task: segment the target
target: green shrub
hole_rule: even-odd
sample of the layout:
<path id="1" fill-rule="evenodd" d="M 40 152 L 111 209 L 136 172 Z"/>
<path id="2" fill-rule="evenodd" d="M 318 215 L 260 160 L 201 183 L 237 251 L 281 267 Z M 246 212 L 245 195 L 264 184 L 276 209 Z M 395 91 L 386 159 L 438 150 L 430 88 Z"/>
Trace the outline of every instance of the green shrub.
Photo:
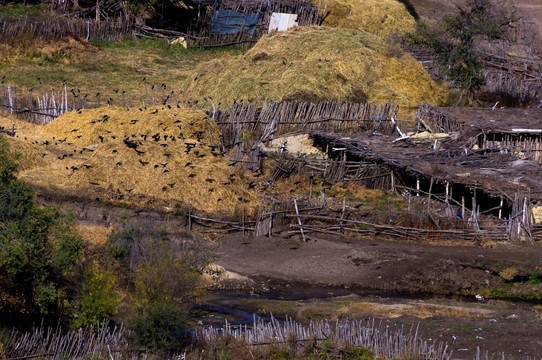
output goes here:
<path id="1" fill-rule="evenodd" d="M 166 351 L 178 351 L 188 344 L 190 340 L 191 328 L 187 314 L 179 308 L 170 304 L 162 303 L 158 303 L 152 305 L 145 309 L 133 319 L 133 331 L 131 335 L 130 342 L 136 345 L 151 349 L 158 349 Z"/>
<path id="2" fill-rule="evenodd" d="M 93 324 L 99 323 L 109 318 L 117 313 L 120 305 L 120 296 L 115 289 L 115 278 L 114 274 L 107 270 L 96 268 L 88 268 L 82 273 L 81 296 L 78 301 L 78 309 L 74 316 L 73 324 L 75 328 L 87 327 Z"/>
<path id="3" fill-rule="evenodd" d="M 29 185 L 16 178 L 17 166 L 9 151 L 7 142 L 0 135 L 0 314 L 7 321 L 19 322 L 22 317 L 30 317 L 37 314 L 55 317 L 66 315 L 64 311 L 68 309 L 71 300 L 68 294 L 68 286 L 72 269 L 82 256 L 82 240 L 75 230 L 75 219 L 65 213 L 59 208 L 39 206 L 34 200 L 34 193 Z"/>

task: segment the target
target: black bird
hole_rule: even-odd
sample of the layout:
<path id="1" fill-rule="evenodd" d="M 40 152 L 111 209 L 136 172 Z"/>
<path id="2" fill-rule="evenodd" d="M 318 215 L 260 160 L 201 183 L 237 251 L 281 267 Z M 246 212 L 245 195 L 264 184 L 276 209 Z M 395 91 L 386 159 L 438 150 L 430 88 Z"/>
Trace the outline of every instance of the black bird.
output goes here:
<path id="1" fill-rule="evenodd" d="M 143 165 L 144 166 L 148 164 L 149 162 L 142 161 L 140 158 L 138 161 L 142 164 L 140 165 Z"/>
<path id="2" fill-rule="evenodd" d="M 133 188 L 131 189 L 127 189 L 124 191 L 131 193 L 129 192 L 133 191 Z"/>
<path id="3" fill-rule="evenodd" d="M 64 154 L 61 156 L 56 157 L 61 160 L 62 160 L 66 157 L 68 156 L 65 154 Z"/>
<path id="4" fill-rule="evenodd" d="M 161 144 L 160 145 L 160 146 L 165 148 L 166 147 L 169 145 L 165 143 Z"/>
<path id="5" fill-rule="evenodd" d="M 191 162 L 187 162 L 185 165 L 185 167 L 187 167 L 191 165 L 193 163 Z"/>
<path id="6" fill-rule="evenodd" d="M 81 165 L 86 169 L 92 168 L 93 166 L 85 164 Z"/>
<path id="7" fill-rule="evenodd" d="M 248 189 L 251 189 L 255 187 L 255 184 L 252 180 L 248 185 Z"/>
<path id="8" fill-rule="evenodd" d="M 80 129 L 75 129 L 75 128 L 70 131 L 72 132 L 76 132 Z"/>
<path id="9" fill-rule="evenodd" d="M 202 155 L 198 155 L 197 158 L 202 158 L 206 156 L 205 154 L 200 154 Z"/>
<path id="10" fill-rule="evenodd" d="M 171 184 L 167 184 L 170 188 L 174 188 L 172 187 L 176 184 L 174 183 L 172 183 Z"/>
<path id="11" fill-rule="evenodd" d="M 140 151 L 136 149 L 134 149 L 136 152 L 138 156 L 139 154 L 139 156 L 145 153 L 144 151 Z"/>
<path id="12" fill-rule="evenodd" d="M 156 163 L 154 166 L 155 169 L 159 167 L 158 163 L 157 165 Z"/>
<path id="13" fill-rule="evenodd" d="M 158 164 L 165 168 L 168 164 L 168 162 L 164 163 L 160 163 Z"/>
<path id="14" fill-rule="evenodd" d="M 112 152 L 113 153 L 117 153 L 118 152 L 115 148 Z"/>
<path id="15" fill-rule="evenodd" d="M 51 143 L 47 140 L 41 145 L 48 145 Z"/>
<path id="16" fill-rule="evenodd" d="M 193 178 L 197 175 L 195 174 L 190 174 L 189 173 L 188 178 Z"/>
<path id="17" fill-rule="evenodd" d="M 77 135 L 76 138 L 78 138 L 78 139 L 82 137 L 82 135 Z"/>
<path id="18" fill-rule="evenodd" d="M 145 140 L 147 139 L 147 134 L 143 134 L 143 135 L 140 136 Z"/>
<path id="19" fill-rule="evenodd" d="M 152 138 L 156 141 L 159 141 L 160 137 L 160 135 L 161 134 L 157 133 L 153 135 L 152 134 Z"/>
<path id="20" fill-rule="evenodd" d="M 207 191 L 212 192 L 214 191 L 214 188 L 211 188 Z"/>
<path id="21" fill-rule="evenodd" d="M 122 164 L 122 162 L 120 161 L 116 163 L 117 166 L 121 166 Z"/>
<path id="22" fill-rule="evenodd" d="M 104 137 L 100 135 L 98 136 L 101 142 L 103 142 L 104 138 Z"/>
<path id="23" fill-rule="evenodd" d="M 157 114 L 158 113 L 158 109 L 156 109 L 156 110 L 150 113 L 151 114 Z"/>
<path id="24" fill-rule="evenodd" d="M 164 173 L 168 173 L 169 171 L 170 170 L 166 169 L 162 172 Z"/>
<path id="25" fill-rule="evenodd" d="M 210 183 L 214 182 L 216 180 L 211 178 L 206 178 L 205 180 Z"/>
<path id="26" fill-rule="evenodd" d="M 79 168 L 74 166 L 73 166 L 70 168 L 74 171 L 79 170 Z"/>
<path id="27" fill-rule="evenodd" d="M 134 125 L 139 121 L 136 119 L 132 120 L 129 122 L 133 125 Z"/>
<path id="28" fill-rule="evenodd" d="M 131 141 L 127 139 L 129 138 L 126 138 L 123 140 L 126 146 L 128 147 L 136 150 L 139 145 L 137 142 Z"/>
<path id="29" fill-rule="evenodd" d="M 164 157 L 165 155 L 168 159 L 171 155 L 170 153 L 164 153 Z"/>

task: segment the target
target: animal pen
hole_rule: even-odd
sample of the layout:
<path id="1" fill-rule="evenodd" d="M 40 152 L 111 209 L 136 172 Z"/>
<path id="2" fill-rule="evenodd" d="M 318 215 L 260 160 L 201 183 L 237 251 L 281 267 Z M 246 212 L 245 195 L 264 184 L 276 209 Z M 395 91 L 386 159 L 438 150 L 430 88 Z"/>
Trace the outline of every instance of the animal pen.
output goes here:
<path id="1" fill-rule="evenodd" d="M 232 1 L 198 0 L 200 1 L 187 2 L 193 9 L 194 14 L 193 19 L 186 33 L 189 43 L 199 46 L 228 46 L 237 45 L 245 47 L 251 47 L 264 35 L 270 31 L 270 23 L 274 13 L 281 14 L 290 21 L 290 25 L 286 25 L 280 28 L 285 30 L 294 24 L 299 26 L 320 25 L 328 3 L 315 4 L 311 2 L 302 0 L 246 1 Z"/>

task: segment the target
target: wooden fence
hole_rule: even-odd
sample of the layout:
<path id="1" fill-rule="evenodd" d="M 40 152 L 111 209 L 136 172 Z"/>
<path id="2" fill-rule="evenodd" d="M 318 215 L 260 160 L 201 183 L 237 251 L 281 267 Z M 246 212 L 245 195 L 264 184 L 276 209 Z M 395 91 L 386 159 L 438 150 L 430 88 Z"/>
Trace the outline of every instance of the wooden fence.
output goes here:
<path id="1" fill-rule="evenodd" d="M 542 86 L 542 73 L 538 76 L 524 76 L 516 74 L 509 70 L 484 70 L 482 74 L 485 80 L 485 84 L 487 91 L 491 93 L 509 96 L 515 98 L 524 103 L 534 102 L 541 98 Z"/>
<path id="2" fill-rule="evenodd" d="M 88 41 L 97 41 L 102 40 L 117 41 L 129 35 L 131 36 L 133 31 L 133 24 L 121 17 L 111 20 L 97 22 L 93 20 L 89 20 L 70 18 L 63 18 L 58 17 L 40 21 L 30 21 L 26 19 L 21 19 L 17 20 L 0 18 L 0 41 L 5 42 L 18 41 L 23 37 L 27 36 L 31 39 L 42 40 L 51 40 L 69 36 L 84 39 Z"/>
<path id="3" fill-rule="evenodd" d="M 398 107 L 396 104 L 356 103 L 336 102 L 330 101 L 315 103 L 288 101 L 280 101 L 273 103 L 264 103 L 261 109 L 257 103 L 242 103 L 234 105 L 226 110 L 219 110 L 210 114 L 218 125 L 223 135 L 225 144 L 232 144 L 240 141 L 240 136 L 244 133 L 251 133 L 262 134 L 266 131 L 270 137 L 298 130 L 305 132 L 318 130 L 322 131 L 343 133 L 354 132 L 371 132 L 376 131 L 383 134 L 392 134 L 396 126 L 392 120 L 396 116 Z"/>
<path id="4" fill-rule="evenodd" d="M 251 1 L 222 1 L 218 2 L 212 1 L 197 1 L 198 6 L 197 17 L 194 24 L 191 25 L 186 34 L 190 44 L 201 46 L 230 46 L 235 45 L 245 47 L 252 47 L 263 35 L 267 35 L 271 16 L 273 12 L 296 14 L 299 26 L 320 25 L 328 3 L 322 4 L 321 2 L 317 5 L 314 3 L 302 0 L 294 1 L 289 0 L 257 1 Z M 211 25 L 214 12 L 218 10 L 229 10 L 249 15 L 260 14 L 257 24 L 253 33 L 249 34 L 242 29 L 238 32 L 234 34 L 219 34 L 211 31 Z"/>

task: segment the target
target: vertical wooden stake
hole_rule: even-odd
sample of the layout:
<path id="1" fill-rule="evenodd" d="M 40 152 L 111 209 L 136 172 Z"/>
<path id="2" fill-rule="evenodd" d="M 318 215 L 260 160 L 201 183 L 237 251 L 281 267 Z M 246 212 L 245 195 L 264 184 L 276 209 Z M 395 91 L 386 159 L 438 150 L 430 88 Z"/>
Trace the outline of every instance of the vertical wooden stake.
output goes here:
<path id="1" fill-rule="evenodd" d="M 300 217 L 299 218 L 299 213 L 296 199 L 294 199 L 294 204 L 296 213 L 299 226 L 303 241 L 306 242 L 307 242 L 303 229 Z"/>
<path id="2" fill-rule="evenodd" d="M 310 206 L 312 198 L 313 181 L 314 175 L 314 171 L 311 171 L 310 182 L 309 200 L 309 206 Z"/>
<path id="3" fill-rule="evenodd" d="M 392 169 L 391 174 L 391 189 L 392 193 L 395 193 L 395 188 L 394 173 Z"/>
<path id="4" fill-rule="evenodd" d="M 420 186 L 420 181 L 419 177 L 417 177 L 416 184 L 416 195 L 418 198 L 419 194 Z"/>
<path id="5" fill-rule="evenodd" d="M 462 201 L 461 199 L 462 203 L 461 205 L 462 207 L 462 218 L 464 221 L 465 217 L 465 198 L 466 197 L 462 196 Z"/>
<path id="6" fill-rule="evenodd" d="M 499 211 L 498 216 L 500 220 L 502 217 L 503 200 L 503 199 L 502 195 L 500 198 L 500 201 Z"/>
<path id="7" fill-rule="evenodd" d="M 341 216 L 340 220 L 339 225 L 341 232 L 344 231 L 343 222 L 345 211 L 345 195 L 343 198 L 342 209 Z"/>
<path id="8" fill-rule="evenodd" d="M 325 195 L 325 191 L 322 191 L 320 192 L 321 196 L 321 208 L 324 209 L 325 209 L 326 205 Z"/>

